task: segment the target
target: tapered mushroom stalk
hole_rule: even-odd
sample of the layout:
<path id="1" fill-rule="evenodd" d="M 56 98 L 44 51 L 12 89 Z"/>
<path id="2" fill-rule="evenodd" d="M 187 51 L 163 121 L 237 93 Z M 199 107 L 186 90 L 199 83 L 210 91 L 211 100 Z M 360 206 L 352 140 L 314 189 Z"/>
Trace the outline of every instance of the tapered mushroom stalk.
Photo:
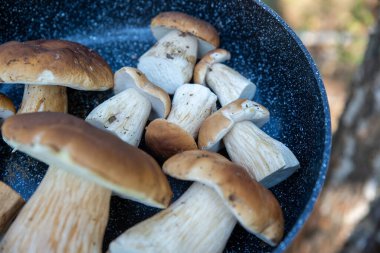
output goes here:
<path id="1" fill-rule="evenodd" d="M 197 181 L 180 198 L 167 209 L 136 225 L 128 230 L 112 242 L 109 247 L 109 253 L 136 253 L 140 252 L 149 253 L 172 253 L 179 252 L 183 253 L 202 252 L 214 253 L 222 252 L 233 229 L 237 222 L 250 232 L 271 245 L 276 245 L 282 238 L 284 227 L 283 215 L 279 204 L 271 192 L 263 187 L 250 177 L 243 168 L 229 161 L 219 154 L 198 150 L 196 151 L 188 151 L 175 155 L 164 163 L 163 168 L 166 173 L 178 179 Z"/>
<path id="2" fill-rule="evenodd" d="M 266 187 L 271 187 L 281 182 L 287 178 L 299 168 L 299 162 L 293 153 L 285 145 L 269 136 L 259 128 L 261 126 L 269 120 L 269 111 L 264 107 L 251 101 L 243 100 L 239 99 L 223 107 L 205 120 L 200 129 L 198 143 L 200 149 L 216 151 L 221 147 L 220 142 L 222 139 L 229 155 L 232 161 L 242 166 L 247 169 L 248 173 Z M 250 108 L 246 114 L 248 104 L 253 105 L 252 110 Z M 235 115 L 242 115 L 240 118 Z"/>
<path id="3" fill-rule="evenodd" d="M 219 37 L 214 27 L 206 22 L 183 13 L 175 12 L 164 12 L 155 17 L 151 23 L 151 27 L 153 34 L 159 41 L 143 55 L 139 59 L 138 67 L 147 77 L 151 81 L 162 88 L 170 94 L 173 94 L 179 86 L 190 81 L 192 77 L 195 63 L 197 58 L 200 57 L 210 50 L 214 49 L 219 46 Z"/>
<path id="4" fill-rule="evenodd" d="M 215 49 L 215 50 L 208 52 L 199 62 L 195 67 L 194 72 L 194 83 L 207 84 L 217 96 L 222 106 L 226 105 L 239 98 L 243 98 L 252 100 L 256 91 L 256 85 L 236 71 L 229 67 L 220 63 L 230 59 L 230 53 L 223 49 Z"/>
<path id="5" fill-rule="evenodd" d="M 0 241 L 3 234 L 5 233 L 11 222 L 15 217 L 21 208 L 25 203 L 21 196 L 10 187 L 4 183 L 0 181 L 0 204 L 1 202 L 0 209 Z M 15 114 L 15 108 L 12 101 L 7 97 L 3 94 L 0 93 L 0 119 L 2 120 L 7 118 Z"/>
<path id="6" fill-rule="evenodd" d="M 169 114 L 167 120 L 161 119 L 157 119 L 151 122 L 146 129 L 145 140 L 147 145 L 159 156 L 167 158 L 181 151 L 197 149 L 197 145 L 195 139 L 198 134 L 199 128 L 202 123 L 212 112 L 215 109 L 217 97 L 207 88 L 201 85 L 195 84 L 185 84 L 178 88 L 174 96 L 172 104 L 172 109 Z"/>
<path id="7" fill-rule="evenodd" d="M 109 202 L 112 191 L 123 197 L 138 201 L 148 205 L 162 208 L 168 205 L 171 197 L 171 191 L 167 180 L 155 160 L 141 150 L 127 144 L 112 134 L 98 129 L 78 118 L 67 114 L 42 112 L 17 115 L 6 120 L 2 128 L 3 138 L 10 146 L 64 171 L 52 169 L 47 173 L 47 177 L 22 211 L 5 236 L 0 244 L 0 252 L 101 252 L 102 241 L 108 218 Z"/>
<path id="8" fill-rule="evenodd" d="M 149 117 L 152 119 L 159 118 L 166 118 L 170 110 L 170 97 L 165 91 L 151 83 L 140 71 L 134 68 L 125 67 L 115 72 L 115 91 L 116 95 L 112 97 L 95 108 L 88 116 L 86 120 L 90 123 L 102 129 L 105 129 L 114 133 L 127 143 L 136 147 L 139 145 L 144 128 Z"/>

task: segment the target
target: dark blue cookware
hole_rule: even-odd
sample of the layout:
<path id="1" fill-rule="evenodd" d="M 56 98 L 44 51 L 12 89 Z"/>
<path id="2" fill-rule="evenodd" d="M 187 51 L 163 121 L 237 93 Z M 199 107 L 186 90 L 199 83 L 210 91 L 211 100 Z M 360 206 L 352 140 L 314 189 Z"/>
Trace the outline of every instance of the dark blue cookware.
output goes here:
<path id="1" fill-rule="evenodd" d="M 267 107 L 271 113 L 271 121 L 263 128 L 267 133 L 286 144 L 295 154 L 301 163 L 301 169 L 284 182 L 271 189 L 281 203 L 285 217 L 285 236 L 279 247 L 273 248 L 262 242 L 239 226 L 236 227 L 224 252 L 281 252 L 288 246 L 302 226 L 312 210 L 325 178 L 331 145 L 330 115 L 325 90 L 318 69 L 307 51 L 291 28 L 272 10 L 260 1 L 247 0 L 227 1 L 139 1 L 121 0 L 103 1 L 83 0 L 47 1 L 0 1 L 0 43 L 15 40 L 51 39 L 56 38 L 76 41 L 94 49 L 108 61 L 114 71 L 124 66 L 136 66 L 138 57 L 156 42 L 149 29 L 150 19 L 162 11 L 174 10 L 181 11 L 202 18 L 215 25 L 220 34 L 222 46 L 232 52 L 232 59 L 228 64 L 256 83 L 259 89 L 254 99 Z M 18 152 L 12 153 L 10 148 L 1 140 L 0 145 L 0 179 L 9 184 L 26 199 L 30 197 L 46 172 L 47 166 Z M 104 248 L 106 249 L 109 242 L 128 228 L 159 211 L 133 202 L 113 197 L 111 205 L 110 219 L 106 234 Z M 113 94 L 109 92 L 85 92 L 69 90 L 69 112 L 83 118 L 97 105 Z M 5 85 L 0 85 L 0 91 L 10 96 L 17 105 L 21 100 L 24 85 Z M 190 184 L 170 179 L 176 199 Z"/>

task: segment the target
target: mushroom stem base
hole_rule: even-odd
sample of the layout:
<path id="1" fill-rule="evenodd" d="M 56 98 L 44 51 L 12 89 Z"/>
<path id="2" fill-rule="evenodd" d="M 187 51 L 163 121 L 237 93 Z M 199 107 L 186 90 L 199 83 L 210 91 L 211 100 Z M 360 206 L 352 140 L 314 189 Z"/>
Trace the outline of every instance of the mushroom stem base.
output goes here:
<path id="1" fill-rule="evenodd" d="M 204 252 L 213 253 L 222 252 L 233 229 L 237 221 L 231 212 L 225 205 L 219 195 L 209 188 L 199 183 L 194 183 L 180 198 L 167 209 L 129 229 L 110 244 L 109 252 L 112 253 L 154 253 L 174 253 L 179 252 L 183 253 Z"/>
<path id="2" fill-rule="evenodd" d="M 21 252 L 26 253 L 53 252 L 89 252 L 94 253 L 101 252 L 102 243 L 105 230 L 107 224 L 111 191 L 95 184 L 72 175 L 62 170 L 50 167 L 45 177 L 35 193 L 22 210 L 15 221 L 8 230 L 0 244 L 0 252 L 15 253 Z"/>

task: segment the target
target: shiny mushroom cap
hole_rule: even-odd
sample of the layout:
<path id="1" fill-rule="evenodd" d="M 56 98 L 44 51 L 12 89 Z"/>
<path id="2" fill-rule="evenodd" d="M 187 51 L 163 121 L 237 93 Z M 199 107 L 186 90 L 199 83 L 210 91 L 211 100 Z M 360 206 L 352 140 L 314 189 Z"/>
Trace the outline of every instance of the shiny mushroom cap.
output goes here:
<path id="1" fill-rule="evenodd" d="M 135 68 L 127 67 L 123 67 L 115 73 L 115 85 L 114 90 L 116 94 L 120 92 L 129 88 L 133 88 L 147 98 L 151 103 L 153 109 L 150 116 L 150 119 L 159 118 L 166 118 L 170 111 L 171 105 L 171 101 L 169 96 L 164 90 L 150 82 L 142 72 Z"/>
<path id="2" fill-rule="evenodd" d="M 224 49 L 219 48 L 208 52 L 208 53 L 204 55 L 202 59 L 197 63 L 194 69 L 193 80 L 194 78 L 194 83 L 205 85 L 206 77 L 207 73 L 214 63 L 221 63 L 230 60 L 231 56 L 230 52 Z"/>
<path id="3" fill-rule="evenodd" d="M 59 40 L 37 40 L 33 41 L 19 42 L 13 41 L 0 45 L 0 82 L 11 83 L 19 83 L 41 85 L 55 85 L 64 86 L 80 90 L 106 90 L 113 87 L 113 74 L 111 69 L 101 56 L 94 51 L 80 44 L 74 42 Z"/>
<path id="4" fill-rule="evenodd" d="M 196 181 L 204 184 L 213 189 L 223 200 L 226 205 L 235 216 L 243 227 L 269 244 L 273 246 L 279 243 L 283 235 L 284 229 L 284 222 L 282 210 L 277 200 L 272 193 L 249 176 L 245 169 L 231 162 L 226 158 L 219 154 L 206 151 L 195 150 L 193 151 L 187 151 L 176 155 L 167 160 L 163 166 L 164 172 L 177 179 Z"/>
<path id="5" fill-rule="evenodd" d="M 154 35 L 158 40 L 164 36 L 168 33 L 173 30 L 178 30 L 186 34 L 190 34 L 197 37 L 199 43 L 198 52 L 198 56 L 201 57 L 209 51 L 219 47 L 220 41 L 218 33 L 214 27 L 210 23 L 181 12 L 163 12 L 158 15 L 152 19 L 151 24 L 151 29 Z"/>
<path id="6" fill-rule="evenodd" d="M 64 113 L 41 112 L 15 115 L 5 120 L 2 129 L 3 139 L 12 147 L 48 164 L 75 174 L 111 190 L 123 197 L 156 207 L 165 207 L 169 204 L 172 194 L 169 184 L 160 167 L 154 159 L 144 152 L 124 142 L 113 134 L 100 130 L 81 119 Z"/>

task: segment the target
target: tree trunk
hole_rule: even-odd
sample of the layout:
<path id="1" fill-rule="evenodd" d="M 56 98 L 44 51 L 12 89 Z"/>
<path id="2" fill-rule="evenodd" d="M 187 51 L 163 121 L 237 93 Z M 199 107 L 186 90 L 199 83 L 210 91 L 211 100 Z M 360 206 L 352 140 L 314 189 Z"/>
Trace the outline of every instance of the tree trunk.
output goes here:
<path id="1" fill-rule="evenodd" d="M 354 78 L 345 110 L 340 120 L 339 127 L 333 139 L 333 147 L 330 166 L 325 186 L 313 213 L 301 232 L 288 250 L 288 252 L 322 252 L 326 253 L 333 252 L 380 252 L 379 245 L 380 237 L 375 232 L 380 230 L 380 200 L 376 200 L 380 182 L 380 23 L 378 18 L 376 24 L 370 36 L 363 62 Z M 379 10 L 376 17 L 380 17 Z"/>

